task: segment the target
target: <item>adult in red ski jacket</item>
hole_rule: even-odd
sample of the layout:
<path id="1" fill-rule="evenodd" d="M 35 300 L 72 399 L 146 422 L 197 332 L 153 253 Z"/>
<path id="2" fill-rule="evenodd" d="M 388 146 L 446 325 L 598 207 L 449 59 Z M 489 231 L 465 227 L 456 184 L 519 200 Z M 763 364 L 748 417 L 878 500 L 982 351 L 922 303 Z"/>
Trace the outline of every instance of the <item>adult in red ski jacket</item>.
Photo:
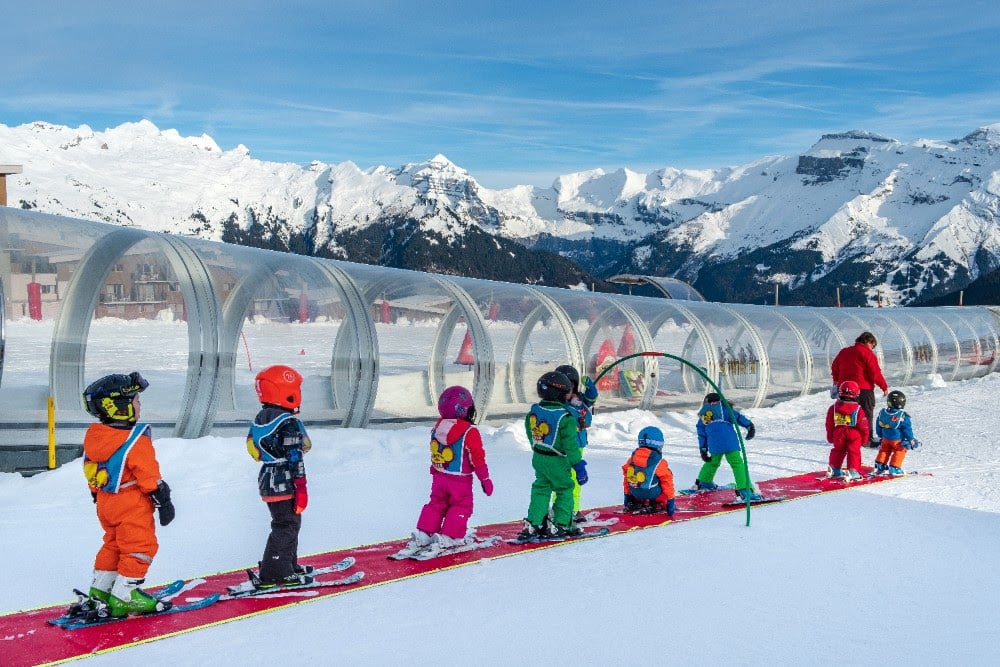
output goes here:
<path id="1" fill-rule="evenodd" d="M 880 447 L 880 442 L 873 437 L 872 428 L 874 421 L 874 410 L 876 402 L 874 389 L 877 385 L 882 391 L 884 397 L 889 390 L 873 349 L 877 348 L 877 339 L 872 333 L 865 331 L 856 338 L 854 345 L 842 349 L 833 360 L 831 370 L 834 387 L 846 381 L 856 382 L 859 388 L 858 402 L 867 417 L 868 429 L 867 440 L 862 444 L 871 447 Z"/>

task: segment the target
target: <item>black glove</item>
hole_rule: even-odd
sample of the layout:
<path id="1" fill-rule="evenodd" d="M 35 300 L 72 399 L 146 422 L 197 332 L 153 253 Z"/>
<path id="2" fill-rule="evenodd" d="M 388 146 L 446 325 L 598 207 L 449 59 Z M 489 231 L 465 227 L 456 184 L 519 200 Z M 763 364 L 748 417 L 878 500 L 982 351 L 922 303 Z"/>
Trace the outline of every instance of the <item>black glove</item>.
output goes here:
<path id="1" fill-rule="evenodd" d="M 755 434 L 755 426 L 751 422 L 747 429 L 747 432 L 745 438 L 746 440 L 750 440 L 754 438 Z"/>
<path id="2" fill-rule="evenodd" d="M 95 504 L 97 503 L 97 492 L 93 491 L 90 491 L 91 494 L 94 505 Z"/>
<path id="3" fill-rule="evenodd" d="M 701 459 L 705 462 L 711 461 L 711 456 L 707 448 L 701 447 L 703 448 L 699 448 Z"/>
<path id="4" fill-rule="evenodd" d="M 161 526 L 166 526 L 175 518 L 175 509 L 170 497 L 170 489 L 168 485 L 164 480 L 159 480 L 157 489 L 149 494 L 159 512 L 159 522 Z"/>

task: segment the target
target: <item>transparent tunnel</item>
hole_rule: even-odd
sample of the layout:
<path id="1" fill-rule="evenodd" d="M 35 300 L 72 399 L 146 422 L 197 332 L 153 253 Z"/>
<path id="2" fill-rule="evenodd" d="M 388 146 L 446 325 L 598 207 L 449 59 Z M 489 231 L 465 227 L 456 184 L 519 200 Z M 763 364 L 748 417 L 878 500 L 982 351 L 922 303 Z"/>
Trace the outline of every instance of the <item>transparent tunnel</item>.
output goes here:
<path id="1" fill-rule="evenodd" d="M 89 382 L 106 373 L 140 370 L 151 382 L 142 402 L 143 418 L 165 435 L 188 438 L 244 431 L 257 409 L 252 377 L 265 366 L 282 363 L 295 367 L 304 377 L 302 416 L 307 425 L 353 427 L 432 420 L 436 415 L 436 397 L 447 385 L 462 384 L 472 389 L 482 420 L 518 420 L 535 399 L 534 383 L 540 374 L 568 362 L 594 378 L 618 358 L 642 351 L 664 352 L 687 359 L 715 379 L 732 402 L 747 409 L 829 389 L 832 356 L 866 330 L 878 336 L 877 355 L 889 384 L 903 387 L 936 375 L 948 382 L 977 377 L 996 371 L 1000 309 L 974 307 L 865 309 L 776 307 L 606 294 L 451 277 L 282 253 L 0 207 L 0 275 L 3 318 L 0 322 L 0 471 L 27 470 L 44 465 L 51 399 L 60 462 L 75 457 L 90 418 L 83 409 L 80 394 Z M 616 366 L 600 380 L 601 410 L 681 410 L 698 405 L 707 387 L 698 372 L 665 358 L 638 356 Z M 685 294 L 672 284 L 663 294 Z"/>

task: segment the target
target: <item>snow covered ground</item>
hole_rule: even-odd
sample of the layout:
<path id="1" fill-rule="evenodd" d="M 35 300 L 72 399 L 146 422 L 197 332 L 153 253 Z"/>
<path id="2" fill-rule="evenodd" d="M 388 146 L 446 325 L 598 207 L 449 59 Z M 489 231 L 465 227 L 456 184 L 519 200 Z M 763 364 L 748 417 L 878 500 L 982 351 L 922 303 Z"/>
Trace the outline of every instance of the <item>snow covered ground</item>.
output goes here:
<path id="1" fill-rule="evenodd" d="M 1000 415 L 988 398 L 1000 389 L 1000 375 L 948 385 L 931 376 L 919 386 L 903 387 L 922 447 L 909 454 L 904 467 L 934 474 L 754 509 L 749 528 L 742 512 L 602 539 L 484 563 L 342 595 L 92 658 L 90 664 L 176 664 L 273 665 L 276 657 L 293 664 L 435 665 L 580 664 L 872 665 L 999 664 L 1000 628 L 996 607 L 1000 594 Z M 301 535 L 301 555 L 407 536 L 428 493 L 427 426 L 392 430 L 310 430 L 315 449 L 306 457 L 311 496 Z M 246 454 L 242 438 L 156 439 L 162 469 L 174 492 L 177 520 L 159 531 L 161 549 L 147 577 L 151 584 L 250 565 L 259 558 L 268 530 L 268 513 L 256 494 L 256 465 Z M 71 587 L 86 587 L 101 533 L 78 464 L 31 477 L 0 474 L 1 613 L 69 600 Z M 621 502 L 621 467 L 643 425 L 659 425 L 667 435 L 666 452 L 679 487 L 692 484 L 699 465 L 693 414 L 632 412 L 596 415 L 587 455 L 591 480 L 582 493 L 586 507 Z M 823 420 L 829 397 L 820 394 L 748 412 L 759 433 L 749 445 L 751 475 L 759 480 L 826 468 Z M 472 526 L 524 516 L 532 477 L 527 443 L 519 422 L 482 427 L 496 493 L 489 499 L 478 493 Z M 733 480 L 725 465 L 716 481 Z M 864 450 L 865 465 L 870 465 L 875 451 Z"/>

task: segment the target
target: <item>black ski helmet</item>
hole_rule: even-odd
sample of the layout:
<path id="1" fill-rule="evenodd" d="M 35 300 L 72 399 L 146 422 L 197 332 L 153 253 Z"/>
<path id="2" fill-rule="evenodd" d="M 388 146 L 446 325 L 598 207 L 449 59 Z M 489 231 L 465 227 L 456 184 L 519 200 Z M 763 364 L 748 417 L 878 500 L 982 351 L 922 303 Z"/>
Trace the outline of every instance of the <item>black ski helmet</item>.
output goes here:
<path id="1" fill-rule="evenodd" d="M 567 364 L 558 366 L 554 371 L 564 374 L 570 381 L 573 387 L 573 391 L 578 391 L 580 380 L 580 375 L 576 368 Z"/>
<path id="2" fill-rule="evenodd" d="M 721 397 L 718 393 L 714 392 L 709 392 L 704 398 L 704 403 L 716 403 L 721 402 Z"/>
<path id="3" fill-rule="evenodd" d="M 887 404 L 890 408 L 897 409 L 904 409 L 906 402 L 906 397 L 904 393 L 897 390 L 892 390 L 887 396 Z"/>
<path id="4" fill-rule="evenodd" d="M 537 392 L 539 397 L 544 400 L 559 401 L 563 401 L 567 395 L 573 388 L 570 380 L 563 373 L 555 371 L 551 371 L 543 374 L 538 380 L 536 386 Z"/>
<path id="5" fill-rule="evenodd" d="M 137 420 L 132 404 L 133 397 L 148 388 L 148 382 L 136 371 L 127 375 L 121 374 L 114 374 L 105 376 L 92 383 L 84 390 L 83 397 L 84 405 L 87 412 L 107 424 L 133 424 Z"/>

